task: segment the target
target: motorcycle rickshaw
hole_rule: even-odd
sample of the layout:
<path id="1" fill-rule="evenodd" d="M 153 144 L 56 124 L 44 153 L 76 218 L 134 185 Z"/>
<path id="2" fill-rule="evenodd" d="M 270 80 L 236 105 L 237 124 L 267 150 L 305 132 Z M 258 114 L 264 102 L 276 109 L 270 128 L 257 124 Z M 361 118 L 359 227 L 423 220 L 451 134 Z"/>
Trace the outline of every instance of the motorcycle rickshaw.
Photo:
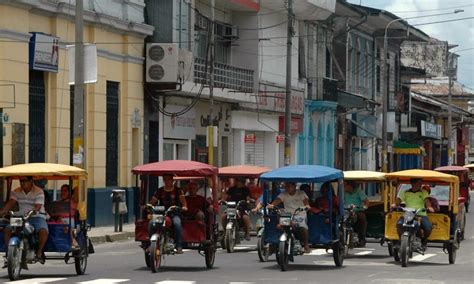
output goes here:
<path id="1" fill-rule="evenodd" d="M 435 171 L 415 169 L 396 172 L 386 174 L 387 180 L 392 182 L 397 185 L 390 188 L 389 203 L 394 204 L 401 191 L 411 189 L 411 179 L 418 179 L 422 181 L 422 187 L 429 188 L 431 198 L 435 198 L 439 206 L 439 210 L 434 213 L 427 213 L 428 218 L 432 226 L 432 232 L 428 239 L 428 247 L 438 247 L 442 246 L 444 252 L 448 254 L 448 260 L 450 264 L 455 264 L 456 253 L 460 246 L 460 230 L 458 217 L 459 215 L 459 180 L 457 176 L 447 174 Z M 418 209 L 399 207 L 399 210 L 390 212 L 386 215 L 385 230 L 385 236 L 388 241 L 392 242 L 394 259 L 401 262 L 402 267 L 406 267 L 414 252 L 425 253 L 416 235 L 419 225 L 418 215 L 420 211 L 424 211 L 424 208 Z M 402 215 L 404 217 L 403 230 L 402 234 L 400 238 L 397 232 L 397 222 Z"/>
<path id="2" fill-rule="evenodd" d="M 367 195 L 369 202 L 368 208 L 364 212 L 367 219 L 367 227 L 366 238 L 376 239 L 382 246 L 385 241 L 384 228 L 385 230 L 385 214 L 389 211 L 388 196 L 389 185 L 386 180 L 385 173 L 372 171 L 355 170 L 353 171 L 344 171 L 344 181 L 350 181 L 361 186 L 361 188 Z M 356 233 L 352 228 L 352 218 L 346 218 L 346 233 L 349 235 L 345 237 L 346 243 L 346 254 L 357 245 L 357 238 Z M 355 214 L 354 210 L 345 204 L 348 215 Z M 392 252 L 390 242 L 388 248 L 390 256 L 392 256 Z"/>
<path id="3" fill-rule="evenodd" d="M 459 225 L 461 232 L 460 236 L 462 241 L 464 239 L 464 235 L 466 222 L 466 214 L 468 211 L 470 200 L 470 188 L 469 169 L 464 167 L 458 166 L 444 166 L 433 169 L 436 171 L 457 176 L 460 182 L 459 201 L 459 211 L 458 215 Z"/>
<path id="4" fill-rule="evenodd" d="M 469 212 L 470 198 L 470 190 L 473 190 L 474 186 L 474 164 L 469 164 L 462 167 L 469 169 L 468 178 L 465 182 L 464 186 L 462 186 L 461 191 L 461 196 L 466 198 L 465 204 L 466 212 Z"/>
<path id="5" fill-rule="evenodd" d="M 260 181 L 265 185 L 264 189 L 264 193 L 269 191 L 269 186 L 273 186 L 277 183 L 286 182 L 291 182 L 299 184 L 300 188 L 303 186 L 310 189 L 307 193 L 313 196 L 308 196 L 311 202 L 314 198 L 316 194 L 320 194 L 319 198 L 326 200 L 328 205 L 327 212 L 312 213 L 310 210 L 307 214 L 307 220 L 309 239 L 309 244 L 311 248 L 332 249 L 334 262 L 337 267 L 342 266 L 344 258 L 345 248 L 345 237 L 343 197 L 343 172 L 333 168 L 315 165 L 296 165 L 275 169 L 260 176 Z M 264 237 L 266 243 L 278 248 L 276 255 L 277 261 L 282 271 L 286 271 L 290 260 L 294 262 L 294 257 L 304 253 L 303 248 L 294 234 L 292 230 L 295 215 L 303 209 L 298 208 L 294 213 L 282 212 L 279 210 L 269 210 L 265 205 L 264 216 L 265 217 L 264 228 L 265 232 Z M 327 190 L 324 193 L 320 188 L 326 186 Z"/>
<path id="6" fill-rule="evenodd" d="M 146 265 L 151 268 L 152 272 L 156 272 L 161 268 L 165 255 L 170 255 L 176 252 L 174 246 L 171 242 L 173 235 L 173 230 L 170 229 L 169 209 L 165 211 L 164 206 L 154 206 L 147 205 L 149 198 L 157 189 L 149 186 L 153 177 L 157 177 L 165 175 L 171 175 L 177 177 L 205 177 L 204 181 L 206 188 L 210 185 L 212 189 L 210 191 L 212 195 L 212 212 L 209 212 L 204 204 L 202 210 L 204 214 L 204 221 L 183 218 L 181 219 L 182 229 L 182 239 L 183 249 L 197 250 L 199 254 L 203 255 L 205 259 L 206 268 L 212 268 L 214 264 L 218 232 L 216 220 L 216 212 L 218 211 L 217 196 L 217 177 L 218 169 L 213 166 L 198 162 L 186 160 L 170 160 L 166 161 L 156 162 L 134 167 L 132 171 L 136 176 L 136 182 L 139 189 L 138 208 L 148 208 L 136 213 L 135 232 L 135 240 L 141 243 L 141 246 L 144 251 Z M 151 221 L 155 225 L 156 231 L 148 232 L 148 225 Z M 206 195 L 208 190 L 204 190 Z M 207 199 L 209 196 L 203 196 Z"/>
<path id="7" fill-rule="evenodd" d="M 32 177 L 34 182 L 53 181 L 56 189 L 60 184 L 69 184 L 69 202 L 53 201 L 46 209 L 54 210 L 56 206 L 64 209 L 60 218 L 50 218 L 47 222 L 49 232 L 47 241 L 43 251 L 44 260 L 62 260 L 67 264 L 74 264 L 77 275 L 85 274 L 89 254 L 95 252 L 87 234 L 91 227 L 87 223 L 87 185 L 86 181 L 87 175 L 85 170 L 67 165 L 47 163 L 30 163 L 5 167 L 0 169 L 0 176 L 3 180 L 3 196 L 5 203 L 10 197 L 11 191 L 19 186 L 19 180 L 26 177 Z M 22 269 L 28 269 L 28 264 L 35 264 L 35 250 L 38 244 L 38 238 L 34 229 L 27 220 L 36 213 L 34 211 L 26 212 L 11 212 L 9 222 L 12 232 L 8 245 L 4 243 L 4 236 L 2 230 L 5 224 L 0 229 L 0 251 L 7 252 L 7 267 L 9 279 L 13 281 L 19 279 Z M 52 212 L 50 217 L 56 217 Z"/>
<path id="8" fill-rule="evenodd" d="M 227 206 L 226 211 L 228 221 L 222 237 L 222 246 L 228 253 L 232 253 L 236 244 L 243 240 L 243 233 L 239 229 L 239 222 L 237 219 L 238 204 L 234 202 L 226 202 Z M 270 168 L 250 165 L 238 165 L 219 168 L 219 178 L 243 178 L 256 179 L 260 177 L 260 175 L 271 170 Z M 257 244 L 258 256 L 262 262 L 268 259 L 268 251 L 264 251 L 262 244 L 262 238 L 261 238 L 263 231 L 262 218 L 257 218 L 256 223 L 255 230 L 257 233 L 258 240 Z M 260 187 L 256 185 L 250 189 L 252 198 L 257 199 L 262 195 L 259 191 Z M 246 210 L 248 210 L 248 206 L 246 206 Z"/>

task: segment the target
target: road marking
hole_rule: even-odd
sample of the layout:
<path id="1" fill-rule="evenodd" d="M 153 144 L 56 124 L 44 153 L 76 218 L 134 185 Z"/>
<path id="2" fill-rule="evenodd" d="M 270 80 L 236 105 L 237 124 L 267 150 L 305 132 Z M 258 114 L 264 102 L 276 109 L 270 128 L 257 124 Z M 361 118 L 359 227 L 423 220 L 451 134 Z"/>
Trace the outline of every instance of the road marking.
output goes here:
<path id="1" fill-rule="evenodd" d="M 442 281 L 432 280 L 422 279 L 375 279 L 370 282 L 374 283 L 393 284 L 416 284 L 420 283 L 421 284 L 425 283 L 432 284 L 442 284 L 446 282 Z"/>
<path id="2" fill-rule="evenodd" d="M 155 282 L 155 284 L 194 284 L 197 282 L 193 281 L 187 281 L 171 280 L 164 280 L 166 281 Z"/>
<path id="3" fill-rule="evenodd" d="M 7 282 L 4 283 L 14 283 L 25 284 L 44 283 L 54 282 L 59 281 L 65 280 L 68 278 L 33 278 L 29 279 L 15 281 Z"/>
<path id="4" fill-rule="evenodd" d="M 97 279 L 88 281 L 80 282 L 76 282 L 79 284 L 110 284 L 124 282 L 131 280 L 129 279 L 115 279 L 99 278 L 101 279 Z"/>
<path id="5" fill-rule="evenodd" d="M 253 247 L 247 246 L 237 246 L 233 249 L 239 250 L 243 250 L 250 249 Z"/>
<path id="6" fill-rule="evenodd" d="M 354 248 L 354 250 L 359 250 L 368 251 L 366 250 L 370 251 L 374 251 L 377 249 L 371 248 Z"/>
<path id="7" fill-rule="evenodd" d="M 229 284 L 253 284 L 256 282 L 229 282 Z"/>
<path id="8" fill-rule="evenodd" d="M 355 253 L 355 255 L 359 255 L 359 256 L 371 254 L 374 252 L 372 251 L 363 251 Z"/>
<path id="9" fill-rule="evenodd" d="M 307 254 L 304 255 L 317 255 L 315 256 L 321 255 L 325 255 L 330 254 L 324 249 L 315 249 L 317 250 L 312 250 L 311 253 Z"/>
<path id="10" fill-rule="evenodd" d="M 428 254 L 422 255 L 418 254 L 420 255 L 416 255 L 409 260 L 412 261 L 416 261 L 414 262 L 421 261 L 422 261 L 434 256 L 436 256 L 436 254 Z"/>

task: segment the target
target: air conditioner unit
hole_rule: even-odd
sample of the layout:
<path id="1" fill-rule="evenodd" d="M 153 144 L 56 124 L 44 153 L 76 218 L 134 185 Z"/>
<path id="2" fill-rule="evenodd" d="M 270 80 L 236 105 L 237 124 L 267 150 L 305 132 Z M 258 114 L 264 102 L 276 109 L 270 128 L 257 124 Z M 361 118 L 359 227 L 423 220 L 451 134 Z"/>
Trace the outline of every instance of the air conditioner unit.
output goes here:
<path id="1" fill-rule="evenodd" d="M 195 29 L 200 30 L 207 30 L 209 26 L 209 19 L 202 15 L 196 12 L 195 21 Z"/>
<path id="2" fill-rule="evenodd" d="M 223 37 L 230 39 L 235 39 L 239 38 L 239 31 L 238 27 L 234 26 L 225 26 L 224 31 Z"/>
<path id="3" fill-rule="evenodd" d="M 163 43 L 150 43 L 146 45 L 146 83 L 173 83 L 177 82 L 178 70 L 178 62 L 179 50 L 177 44 Z"/>

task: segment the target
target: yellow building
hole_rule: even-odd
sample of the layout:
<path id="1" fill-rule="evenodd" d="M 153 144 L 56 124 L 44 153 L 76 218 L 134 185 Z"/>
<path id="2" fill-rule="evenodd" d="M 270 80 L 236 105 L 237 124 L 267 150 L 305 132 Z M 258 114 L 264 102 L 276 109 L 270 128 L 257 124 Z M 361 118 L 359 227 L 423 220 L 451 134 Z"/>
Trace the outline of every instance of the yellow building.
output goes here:
<path id="1" fill-rule="evenodd" d="M 67 45 L 74 42 L 75 29 L 74 20 L 74 8 L 69 1 L 38 1 L 21 0 L 0 4 L 0 107 L 3 111 L 2 121 L 4 130 L 3 137 L 2 158 L 3 166 L 28 162 L 56 162 L 66 164 L 72 164 L 71 143 L 72 93 L 73 87 L 68 84 L 69 74 Z M 97 44 L 97 83 L 86 85 L 87 104 L 86 109 L 86 165 L 89 175 L 88 186 L 98 192 L 104 189 L 131 187 L 135 183 L 130 172 L 132 167 L 143 162 L 143 66 L 144 37 L 153 33 L 153 27 L 143 24 L 144 1 L 100 1 L 102 8 L 94 1 L 84 1 L 84 42 Z M 96 207 L 104 206 L 98 197 Z M 54 185 L 47 184 L 50 190 Z M 105 219 L 96 223 L 105 223 Z"/>

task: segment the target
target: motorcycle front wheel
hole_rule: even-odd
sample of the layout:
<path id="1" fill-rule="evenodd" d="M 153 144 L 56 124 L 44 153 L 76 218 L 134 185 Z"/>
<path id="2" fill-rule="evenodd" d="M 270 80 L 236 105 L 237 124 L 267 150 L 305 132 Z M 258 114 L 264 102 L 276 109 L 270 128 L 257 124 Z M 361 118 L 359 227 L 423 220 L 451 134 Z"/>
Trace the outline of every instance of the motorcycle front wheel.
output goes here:
<path id="1" fill-rule="evenodd" d="M 233 253 L 234 251 L 236 236 L 236 231 L 235 227 L 232 227 L 232 229 L 226 229 L 225 234 L 225 246 L 228 253 Z"/>
<path id="2" fill-rule="evenodd" d="M 153 273 L 155 273 L 160 269 L 163 252 L 163 242 L 161 237 L 159 237 L 157 241 L 152 241 L 150 245 L 150 267 Z"/>
<path id="3" fill-rule="evenodd" d="M 408 235 L 403 234 L 401 237 L 400 246 L 400 258 L 402 267 L 406 267 L 408 266 L 409 258 L 411 252 L 410 247 L 410 236 Z"/>
<path id="4" fill-rule="evenodd" d="M 277 253 L 278 264 L 280 265 L 281 271 L 286 271 L 288 267 L 289 259 L 289 253 L 288 242 L 284 241 L 280 241 L 279 246 L 278 255 Z"/>
<path id="5" fill-rule="evenodd" d="M 12 245 L 8 247 L 7 267 L 9 279 L 12 281 L 17 281 L 20 277 L 21 267 L 20 263 L 22 254 L 21 249 L 17 246 Z"/>

